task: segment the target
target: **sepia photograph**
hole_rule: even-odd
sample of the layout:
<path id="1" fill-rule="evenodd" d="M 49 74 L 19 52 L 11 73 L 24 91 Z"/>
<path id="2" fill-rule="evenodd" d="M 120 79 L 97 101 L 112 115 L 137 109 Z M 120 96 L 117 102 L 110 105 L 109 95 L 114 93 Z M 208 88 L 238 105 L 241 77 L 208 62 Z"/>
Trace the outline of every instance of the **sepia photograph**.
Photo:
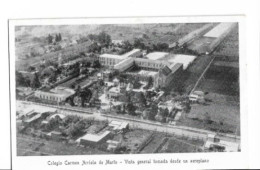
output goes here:
<path id="1" fill-rule="evenodd" d="M 14 63 L 9 63 L 14 66 L 15 100 L 11 103 L 15 111 L 15 134 L 16 156 L 20 157 L 31 156 L 100 155 L 123 154 L 199 153 L 234 152 L 242 152 L 240 136 L 241 127 L 240 120 L 240 82 L 239 43 L 240 26 L 239 22 L 206 22 L 202 21 L 190 22 L 159 22 L 155 21 L 151 23 L 118 23 L 60 24 L 15 24 L 13 31 L 14 39 L 9 40 L 14 42 Z"/>

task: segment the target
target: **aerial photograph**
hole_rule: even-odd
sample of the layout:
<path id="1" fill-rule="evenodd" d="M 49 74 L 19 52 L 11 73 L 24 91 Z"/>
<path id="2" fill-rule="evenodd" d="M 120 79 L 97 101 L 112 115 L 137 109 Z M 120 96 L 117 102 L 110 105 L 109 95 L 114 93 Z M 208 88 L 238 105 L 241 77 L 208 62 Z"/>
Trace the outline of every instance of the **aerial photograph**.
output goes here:
<path id="1" fill-rule="evenodd" d="M 158 23 L 130 24 L 93 24 L 71 25 L 15 25 L 15 52 L 15 76 L 16 140 L 17 156 L 85 155 L 183 153 L 230 152 L 241 152 L 240 129 L 239 37 L 239 22 L 202 22 L 200 23 Z"/>

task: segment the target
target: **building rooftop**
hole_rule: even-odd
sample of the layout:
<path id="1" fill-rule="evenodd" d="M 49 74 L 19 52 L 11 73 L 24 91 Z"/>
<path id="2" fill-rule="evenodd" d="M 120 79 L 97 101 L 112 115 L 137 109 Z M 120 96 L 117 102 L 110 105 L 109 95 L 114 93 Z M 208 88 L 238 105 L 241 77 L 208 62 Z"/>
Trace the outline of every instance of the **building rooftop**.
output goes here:
<path id="1" fill-rule="evenodd" d="M 205 148 L 209 148 L 214 145 L 216 145 L 221 146 L 225 148 L 225 151 L 230 152 L 237 152 L 239 149 L 239 143 L 228 141 L 220 140 L 219 142 L 215 142 L 208 140 L 207 140 L 204 146 Z"/>
<path id="2" fill-rule="evenodd" d="M 77 141 L 84 140 L 94 142 L 98 142 L 111 133 L 110 131 L 106 131 L 101 134 L 87 134 L 77 140 Z"/>
<path id="3" fill-rule="evenodd" d="M 107 53 L 100 55 L 100 57 L 108 58 L 115 59 L 120 59 L 121 60 L 127 58 L 127 56 L 120 55 L 110 54 L 105 54 Z"/>
<path id="4" fill-rule="evenodd" d="M 62 119 L 64 119 L 66 116 L 62 114 L 54 114 L 50 116 L 50 119 L 52 119 L 56 117 L 57 116 L 58 116 Z"/>
<path id="5" fill-rule="evenodd" d="M 219 24 L 204 35 L 206 37 L 212 37 L 216 38 L 220 36 L 226 32 L 235 25 L 233 24 L 235 23 L 221 23 Z"/>
<path id="6" fill-rule="evenodd" d="M 162 73 L 167 76 L 168 75 L 173 71 L 166 65 L 162 68 L 161 69 Z"/>
<path id="7" fill-rule="evenodd" d="M 127 58 L 128 57 L 131 55 L 141 51 L 140 49 L 134 49 L 122 55 L 123 56 Z"/>
<path id="8" fill-rule="evenodd" d="M 170 53 L 164 52 L 153 52 L 146 55 L 147 58 L 153 60 L 157 60 L 165 57 Z"/>
<path id="9" fill-rule="evenodd" d="M 157 74 L 159 73 L 154 71 L 140 70 L 138 73 L 138 74 L 143 75 L 148 77 L 149 76 L 153 77 Z"/>
<path id="10" fill-rule="evenodd" d="M 175 63 L 171 64 L 169 68 L 171 69 L 172 73 L 176 72 L 179 68 L 183 66 L 183 64 L 181 63 Z"/>
<path id="11" fill-rule="evenodd" d="M 41 94 L 45 94 L 47 93 L 51 95 L 52 94 L 58 96 L 64 97 L 68 97 L 76 93 L 75 92 L 74 90 L 69 88 L 63 87 L 57 86 L 59 87 L 54 88 L 49 91 L 44 91 L 40 90 L 36 91 L 36 93 Z"/>
<path id="12" fill-rule="evenodd" d="M 120 88 L 116 87 L 111 87 L 113 88 L 109 89 L 109 92 L 116 93 L 120 93 Z"/>
<path id="13" fill-rule="evenodd" d="M 32 117 L 27 117 L 29 118 L 24 121 L 24 122 L 29 123 L 34 121 L 40 118 L 42 114 L 40 113 L 38 113 Z"/>
<path id="14" fill-rule="evenodd" d="M 130 124 L 126 122 L 112 121 L 109 123 L 109 126 L 113 127 L 113 130 L 121 130 L 127 128 L 127 126 Z"/>
<path id="15" fill-rule="evenodd" d="M 184 70 L 188 68 L 187 67 L 196 59 L 196 56 L 191 55 L 175 54 L 174 55 L 170 55 L 170 56 L 167 60 L 172 63 L 181 63 L 183 64 L 183 68 Z"/>

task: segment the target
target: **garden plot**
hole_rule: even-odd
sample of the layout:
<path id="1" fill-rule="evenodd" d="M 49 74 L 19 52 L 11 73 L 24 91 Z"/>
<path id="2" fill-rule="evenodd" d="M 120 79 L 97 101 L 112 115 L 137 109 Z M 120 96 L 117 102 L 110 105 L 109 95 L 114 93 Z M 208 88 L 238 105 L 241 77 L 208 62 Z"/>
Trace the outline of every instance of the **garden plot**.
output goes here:
<path id="1" fill-rule="evenodd" d="M 134 129 L 136 130 L 132 130 L 126 133 L 123 138 L 124 140 L 123 139 L 123 144 L 121 145 L 124 145 L 132 151 L 134 151 L 134 152 L 138 150 L 144 142 L 146 142 L 148 139 L 152 134 L 152 132 L 150 131 L 139 129 Z"/>
<path id="2" fill-rule="evenodd" d="M 163 147 L 160 152 L 161 153 L 185 153 L 196 152 L 201 151 L 201 147 L 196 145 L 194 145 L 183 140 L 175 139 L 177 138 L 170 138 Z"/>

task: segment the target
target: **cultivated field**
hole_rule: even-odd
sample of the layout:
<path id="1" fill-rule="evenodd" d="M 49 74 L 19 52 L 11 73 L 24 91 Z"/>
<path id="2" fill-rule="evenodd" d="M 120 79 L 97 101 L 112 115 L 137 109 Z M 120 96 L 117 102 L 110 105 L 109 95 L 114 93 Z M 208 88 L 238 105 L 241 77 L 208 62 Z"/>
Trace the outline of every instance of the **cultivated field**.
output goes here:
<path id="1" fill-rule="evenodd" d="M 202 143 L 198 143 L 195 145 L 188 141 L 179 139 L 174 137 L 171 137 L 162 148 L 160 151 L 160 153 L 185 153 L 196 152 L 200 152 L 202 151 L 201 146 L 204 144 Z"/>

